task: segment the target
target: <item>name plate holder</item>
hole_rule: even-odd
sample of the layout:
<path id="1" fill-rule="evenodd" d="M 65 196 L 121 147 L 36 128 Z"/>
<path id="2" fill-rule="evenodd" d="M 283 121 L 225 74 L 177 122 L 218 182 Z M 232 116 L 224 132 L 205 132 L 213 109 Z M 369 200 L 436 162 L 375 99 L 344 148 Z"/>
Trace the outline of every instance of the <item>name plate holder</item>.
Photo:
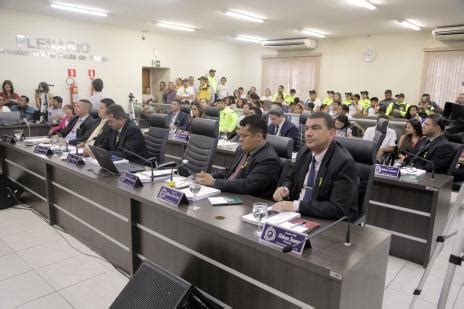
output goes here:
<path id="1" fill-rule="evenodd" d="M 399 178 L 400 176 L 400 168 L 398 167 L 384 165 L 380 164 L 376 164 L 375 167 L 375 175 L 377 176 L 381 176 L 393 178 Z"/>
<path id="2" fill-rule="evenodd" d="M 188 204 L 188 200 L 184 193 L 180 191 L 170 187 L 163 185 L 160 189 L 156 197 L 164 201 L 173 206 L 178 207 L 182 205 L 183 204 Z"/>
<path id="3" fill-rule="evenodd" d="M 139 177 L 134 174 L 128 173 L 130 172 L 123 171 L 120 176 L 118 180 L 119 182 L 120 183 L 132 188 L 143 187 L 143 183 L 141 181 Z"/>
<path id="4" fill-rule="evenodd" d="M 15 143 L 16 145 L 16 141 L 14 137 L 12 136 L 4 135 L 2 138 L 2 142 L 14 145 Z"/>
<path id="5" fill-rule="evenodd" d="M 304 233 L 300 233 L 283 228 L 276 225 L 265 223 L 262 232 L 260 236 L 259 241 L 271 246 L 281 248 L 292 246 L 292 252 L 302 255 L 303 251 L 305 247 L 311 248 L 311 244 L 308 238 L 307 239 L 308 235 Z"/>
<path id="6" fill-rule="evenodd" d="M 36 145 L 33 151 L 33 153 L 34 153 L 42 155 L 50 156 L 54 154 L 54 152 L 49 148 L 51 147 Z"/>
<path id="7" fill-rule="evenodd" d="M 189 137 L 189 134 L 187 133 L 176 133 L 175 136 L 176 139 L 181 140 L 188 141 Z"/>
<path id="8" fill-rule="evenodd" d="M 66 159 L 66 162 L 76 165 L 76 166 L 81 165 L 85 165 L 85 161 L 82 158 L 82 157 L 76 154 L 74 154 L 70 153 L 70 155 L 69 153 Z"/>

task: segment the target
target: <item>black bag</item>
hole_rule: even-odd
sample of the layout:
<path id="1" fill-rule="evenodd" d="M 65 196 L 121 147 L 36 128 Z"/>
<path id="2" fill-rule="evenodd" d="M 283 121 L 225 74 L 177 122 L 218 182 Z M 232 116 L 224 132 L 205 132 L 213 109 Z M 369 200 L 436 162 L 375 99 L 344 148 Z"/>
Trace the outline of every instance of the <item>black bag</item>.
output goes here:
<path id="1" fill-rule="evenodd" d="M 19 204 L 18 199 L 18 198 L 24 191 L 24 189 L 18 185 L 13 182 L 3 175 L 0 175 L 0 209 L 5 209 L 13 206 Z"/>

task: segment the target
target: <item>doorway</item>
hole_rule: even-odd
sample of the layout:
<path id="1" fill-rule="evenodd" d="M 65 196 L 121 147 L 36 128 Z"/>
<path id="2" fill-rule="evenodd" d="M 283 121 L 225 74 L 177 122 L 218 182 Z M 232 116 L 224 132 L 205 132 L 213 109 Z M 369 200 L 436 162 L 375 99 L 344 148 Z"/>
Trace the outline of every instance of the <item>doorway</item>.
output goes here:
<path id="1" fill-rule="evenodd" d="M 142 93 L 145 93 L 145 89 L 150 86 L 151 90 L 151 93 L 157 97 L 159 103 L 162 103 L 162 95 L 159 90 L 159 84 L 162 80 L 166 82 L 166 87 L 170 79 L 170 68 L 164 68 L 142 67 Z"/>

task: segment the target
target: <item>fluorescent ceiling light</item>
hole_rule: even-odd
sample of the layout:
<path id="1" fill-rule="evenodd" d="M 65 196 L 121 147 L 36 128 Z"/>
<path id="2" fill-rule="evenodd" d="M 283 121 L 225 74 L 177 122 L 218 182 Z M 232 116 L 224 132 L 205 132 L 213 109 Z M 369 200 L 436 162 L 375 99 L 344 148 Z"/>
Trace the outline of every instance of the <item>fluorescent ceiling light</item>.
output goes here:
<path id="1" fill-rule="evenodd" d="M 242 11 L 234 10 L 225 10 L 224 13 L 229 16 L 240 19 L 258 23 L 263 23 L 264 21 L 265 20 L 261 18 L 253 15 L 250 13 Z"/>
<path id="2" fill-rule="evenodd" d="M 182 24 L 167 22 L 161 21 L 163 22 L 159 22 L 156 24 L 160 27 L 172 29 L 176 30 L 187 31 L 192 32 L 196 30 L 191 26 Z"/>
<path id="3" fill-rule="evenodd" d="M 421 30 L 421 27 L 409 21 L 405 20 L 398 20 L 397 23 L 403 26 L 403 27 L 411 29 L 417 31 Z"/>
<path id="4" fill-rule="evenodd" d="M 327 34 L 320 31 L 312 29 L 306 28 L 304 28 L 301 32 L 301 33 L 314 37 L 321 38 L 325 38 Z"/>
<path id="5" fill-rule="evenodd" d="M 265 40 L 264 39 L 256 37 L 244 35 L 239 35 L 235 37 L 238 40 L 249 42 L 256 43 L 261 43 Z"/>
<path id="6" fill-rule="evenodd" d="M 353 3 L 358 6 L 366 8 L 370 10 L 375 10 L 376 8 L 377 7 L 368 1 L 364 0 L 352 0 Z"/>
<path id="7" fill-rule="evenodd" d="M 106 17 L 108 16 L 108 12 L 104 10 L 95 8 L 78 5 L 65 3 L 57 2 L 52 2 L 54 3 L 50 3 L 50 7 L 63 10 L 70 11 L 81 14 L 93 15 L 95 16 Z"/>

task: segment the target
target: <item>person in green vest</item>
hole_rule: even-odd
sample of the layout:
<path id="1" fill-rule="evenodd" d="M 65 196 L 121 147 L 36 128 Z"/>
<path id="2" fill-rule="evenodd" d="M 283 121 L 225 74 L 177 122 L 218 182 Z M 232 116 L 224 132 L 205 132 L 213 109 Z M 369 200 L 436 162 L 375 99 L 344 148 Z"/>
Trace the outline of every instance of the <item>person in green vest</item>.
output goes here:
<path id="1" fill-rule="evenodd" d="M 235 131 L 236 128 L 238 123 L 238 117 L 237 115 L 233 110 L 226 106 L 225 102 L 223 100 L 219 100 L 215 103 L 220 112 L 219 123 L 219 132 L 222 134 L 227 134 Z"/>
<path id="2" fill-rule="evenodd" d="M 333 103 L 335 92 L 333 90 L 329 90 L 328 92 L 327 90 L 327 95 L 323 100 L 322 105 L 329 105 L 329 106 Z"/>
<path id="3" fill-rule="evenodd" d="M 400 93 L 395 96 L 397 100 L 396 101 L 389 104 L 387 108 L 386 115 L 391 116 L 395 118 L 404 118 L 408 109 L 410 105 L 405 102 L 405 97 L 403 93 Z"/>
<path id="4" fill-rule="evenodd" d="M 218 84 L 215 78 L 215 76 L 216 70 L 212 69 L 209 70 L 209 75 L 207 76 L 208 80 L 208 83 L 211 88 L 212 95 L 211 98 L 211 103 L 213 103 L 214 102 L 216 97 L 217 87 Z"/>
<path id="5" fill-rule="evenodd" d="M 348 106 L 352 104 L 352 93 L 350 92 L 345 92 L 345 100 L 342 101 L 343 106 L 344 105 L 347 105 Z"/>
<path id="6" fill-rule="evenodd" d="M 369 98 L 369 94 L 368 91 L 361 91 L 361 98 L 359 102 L 363 108 L 364 112 L 365 111 L 371 106 L 371 102 Z"/>
<path id="7" fill-rule="evenodd" d="M 296 90 L 294 89 L 290 89 L 290 94 L 285 97 L 284 96 L 284 100 L 289 106 L 295 103 L 294 100 L 295 102 L 296 94 Z"/>
<path id="8" fill-rule="evenodd" d="M 274 103 L 277 99 L 278 95 L 281 95 L 284 101 L 287 96 L 287 93 L 286 95 L 284 91 L 284 87 L 283 85 L 279 85 L 278 88 L 277 93 L 275 93 L 272 99 L 272 100 Z"/>

